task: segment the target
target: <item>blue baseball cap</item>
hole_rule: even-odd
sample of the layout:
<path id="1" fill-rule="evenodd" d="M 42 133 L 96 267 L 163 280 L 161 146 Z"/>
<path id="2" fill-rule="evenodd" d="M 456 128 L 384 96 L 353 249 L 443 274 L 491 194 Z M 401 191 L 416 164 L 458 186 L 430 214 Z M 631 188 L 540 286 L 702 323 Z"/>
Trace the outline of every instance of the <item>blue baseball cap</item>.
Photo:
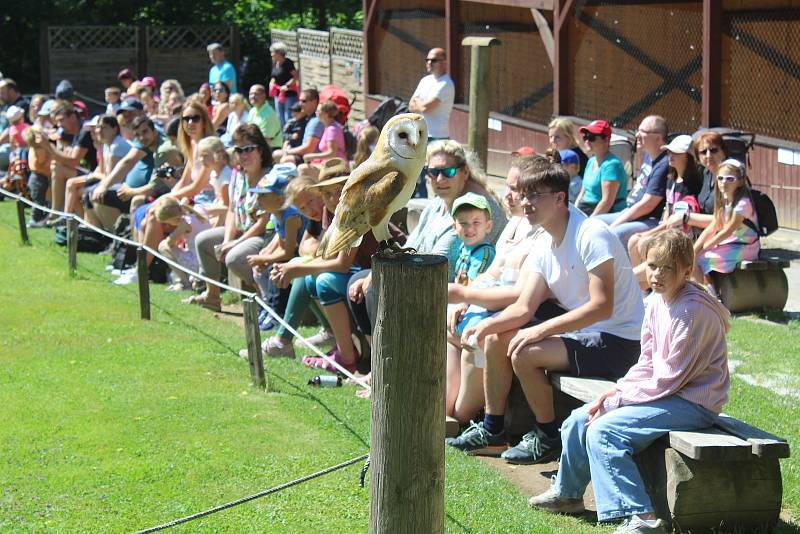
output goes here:
<path id="1" fill-rule="evenodd" d="M 570 149 L 559 150 L 560 158 L 562 164 L 580 164 L 579 158 L 577 154 L 574 150 Z"/>
<path id="2" fill-rule="evenodd" d="M 49 116 L 55 103 L 55 99 L 49 99 L 44 102 L 36 115 L 40 116 Z"/>
<path id="3" fill-rule="evenodd" d="M 260 180 L 256 186 L 248 189 L 248 192 L 259 194 L 271 193 L 284 196 L 286 187 L 289 183 L 290 179 L 297 176 L 297 167 L 292 163 L 278 163 Z"/>

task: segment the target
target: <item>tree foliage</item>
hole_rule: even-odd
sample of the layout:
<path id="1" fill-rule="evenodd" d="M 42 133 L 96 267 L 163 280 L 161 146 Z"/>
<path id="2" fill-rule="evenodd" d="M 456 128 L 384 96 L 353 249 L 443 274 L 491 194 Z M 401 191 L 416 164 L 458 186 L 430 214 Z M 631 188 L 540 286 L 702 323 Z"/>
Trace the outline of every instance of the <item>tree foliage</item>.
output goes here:
<path id="1" fill-rule="evenodd" d="M 322 29 L 337 27 L 360 29 L 362 23 L 361 0 L 142 0 L 135 2 L 127 0 L 27 0 L 13 3 L 13 9 L 3 9 L 1 14 L 3 30 L 0 34 L 0 70 L 5 76 L 14 78 L 26 92 L 53 90 L 40 86 L 39 36 L 41 23 L 56 25 L 197 25 L 230 24 L 240 27 L 242 55 L 248 59 L 249 70 L 244 75 L 245 81 L 259 71 L 263 74 L 265 65 L 269 64 L 270 28 L 295 29 L 300 27 Z"/>

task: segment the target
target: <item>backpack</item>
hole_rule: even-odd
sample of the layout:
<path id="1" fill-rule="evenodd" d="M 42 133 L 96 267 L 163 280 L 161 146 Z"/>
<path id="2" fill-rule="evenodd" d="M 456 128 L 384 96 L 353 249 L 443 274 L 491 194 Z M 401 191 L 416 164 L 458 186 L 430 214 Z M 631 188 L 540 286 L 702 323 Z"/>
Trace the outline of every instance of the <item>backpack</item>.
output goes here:
<path id="1" fill-rule="evenodd" d="M 106 249 L 110 243 L 110 239 L 86 227 L 78 226 L 78 235 L 77 252 L 84 252 L 98 253 Z M 60 246 L 67 246 L 67 224 L 61 226 L 57 226 L 54 234 L 53 241 Z"/>
<path id="2" fill-rule="evenodd" d="M 111 251 L 112 264 L 115 269 L 123 270 L 132 267 L 136 261 L 136 248 L 120 241 L 115 241 L 112 246 Z M 132 239 L 131 220 L 129 214 L 121 214 L 117 219 L 112 230 L 115 235 L 128 239 Z"/>
<path id="3" fill-rule="evenodd" d="M 395 115 L 407 112 L 408 110 L 407 104 L 401 99 L 397 97 L 387 97 L 377 106 L 367 120 L 380 131 L 389 119 Z"/>
<path id="4" fill-rule="evenodd" d="M 775 206 L 769 196 L 755 189 L 751 189 L 750 194 L 756 216 L 758 222 L 758 226 L 752 221 L 746 218 L 745 224 L 754 230 L 759 236 L 764 237 L 769 235 L 776 231 L 779 227 L 777 214 Z"/>

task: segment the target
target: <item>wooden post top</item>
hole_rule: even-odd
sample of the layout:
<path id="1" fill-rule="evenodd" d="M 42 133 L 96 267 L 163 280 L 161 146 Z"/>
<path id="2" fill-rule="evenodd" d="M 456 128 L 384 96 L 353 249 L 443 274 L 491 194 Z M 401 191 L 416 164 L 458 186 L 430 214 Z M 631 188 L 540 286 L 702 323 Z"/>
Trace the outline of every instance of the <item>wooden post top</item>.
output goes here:
<path id="1" fill-rule="evenodd" d="M 386 257 L 376 253 L 373 257 L 373 262 L 411 267 L 424 267 L 436 265 L 447 262 L 447 258 L 441 255 L 427 254 L 418 254 L 401 254 L 394 257 Z"/>
<path id="2" fill-rule="evenodd" d="M 498 38 L 483 36 L 467 36 L 462 39 L 462 46 L 473 46 L 486 47 L 493 46 L 501 44 L 501 42 Z"/>

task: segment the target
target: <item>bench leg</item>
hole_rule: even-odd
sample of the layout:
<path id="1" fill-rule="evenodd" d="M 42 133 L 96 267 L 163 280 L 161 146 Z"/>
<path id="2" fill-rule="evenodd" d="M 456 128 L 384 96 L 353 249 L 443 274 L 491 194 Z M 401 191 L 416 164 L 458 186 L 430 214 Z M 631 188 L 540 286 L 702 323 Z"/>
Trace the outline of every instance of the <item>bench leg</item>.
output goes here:
<path id="1" fill-rule="evenodd" d="M 767 309 L 784 310 L 788 297 L 788 279 L 783 269 L 771 269 L 759 271 L 736 271 L 726 275 L 719 274 L 715 276 L 714 283 L 723 304 L 732 312 L 740 312 Z"/>
<path id="2" fill-rule="evenodd" d="M 747 462 L 693 460 L 668 447 L 661 440 L 636 457 L 637 462 L 658 515 L 672 524 L 676 531 L 707 532 L 725 532 L 737 529 L 744 532 L 761 531 L 770 531 L 779 518 L 782 494 L 782 485 L 779 460 L 771 458 L 753 458 Z"/>

